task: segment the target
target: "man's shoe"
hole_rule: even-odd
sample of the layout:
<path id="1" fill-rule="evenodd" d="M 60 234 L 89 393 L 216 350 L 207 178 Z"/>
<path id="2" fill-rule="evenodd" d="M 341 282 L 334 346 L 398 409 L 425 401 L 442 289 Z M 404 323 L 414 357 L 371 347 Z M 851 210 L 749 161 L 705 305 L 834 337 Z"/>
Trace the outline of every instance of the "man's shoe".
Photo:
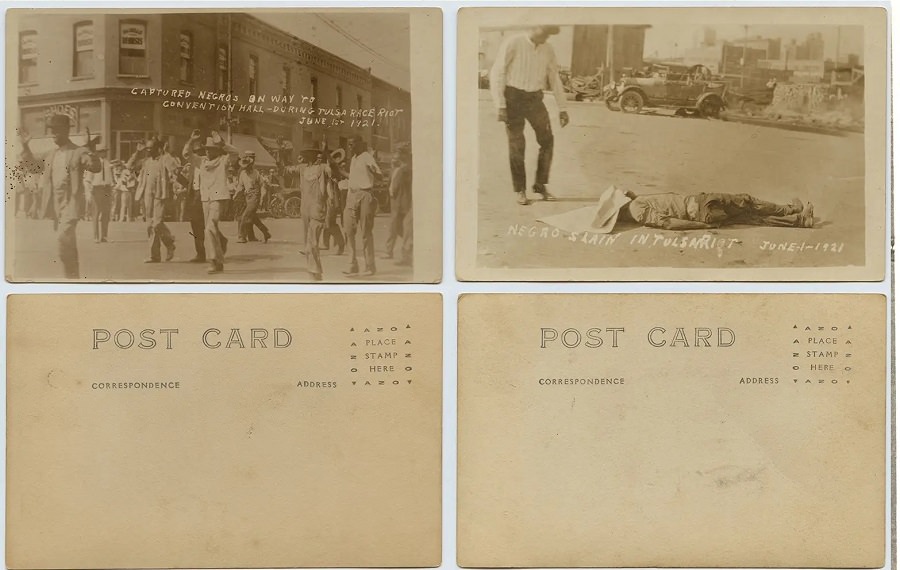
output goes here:
<path id="1" fill-rule="evenodd" d="M 167 252 L 165 260 L 167 261 L 171 261 L 174 257 L 175 253 L 175 245 L 174 243 L 170 244 L 172 245 L 166 246 Z"/>
<path id="2" fill-rule="evenodd" d="M 365 272 L 360 275 L 363 277 L 371 277 L 375 275 L 377 273 L 374 269 L 370 269 L 365 271 Z"/>
<path id="3" fill-rule="evenodd" d="M 541 196 L 543 201 L 555 201 L 558 199 L 547 190 L 545 184 L 535 183 L 533 186 L 533 191 Z"/>
<path id="4" fill-rule="evenodd" d="M 108 243 L 108 239 L 106 237 L 102 237 L 100 240 L 101 243 Z"/>
<path id="5" fill-rule="evenodd" d="M 271 234 L 267 232 L 263 236 L 263 242 L 264 244 L 268 242 L 271 238 Z"/>
<path id="6" fill-rule="evenodd" d="M 247 243 L 248 240 L 244 238 L 238 238 L 237 241 L 237 243 Z"/>
<path id="7" fill-rule="evenodd" d="M 804 206 L 801 200 L 797 198 L 792 198 L 791 205 L 793 209 L 793 213 L 800 213 L 804 210 Z"/>
<path id="8" fill-rule="evenodd" d="M 803 210 L 799 215 L 798 224 L 799 227 L 808 228 L 813 228 L 815 223 L 814 216 L 814 208 L 810 201 L 808 202 Z"/>
<path id="9" fill-rule="evenodd" d="M 394 257 L 392 253 L 388 253 L 384 255 L 383 254 L 382 259 L 387 260 L 392 260 Z"/>
<path id="10" fill-rule="evenodd" d="M 213 262 L 210 266 L 207 272 L 209 274 L 213 274 L 220 273 L 224 271 L 224 267 L 223 264 L 217 262 Z"/>
<path id="11" fill-rule="evenodd" d="M 530 203 L 524 191 L 520 191 L 522 192 L 516 192 L 517 198 L 516 200 L 519 205 L 523 205 L 524 206 L 529 204 Z"/>
<path id="12" fill-rule="evenodd" d="M 346 275 L 358 275 L 359 273 L 359 269 L 360 268 L 351 266 L 348 270 L 342 272 Z"/>
<path id="13" fill-rule="evenodd" d="M 201 257 L 202 256 L 195 256 L 188 261 L 191 263 L 204 263 L 207 261 L 206 260 L 205 256 Z"/>
<path id="14" fill-rule="evenodd" d="M 145 260 L 144 258 L 144 263 L 160 263 L 161 260 L 156 258 L 146 258 Z"/>
<path id="15" fill-rule="evenodd" d="M 229 241 L 224 235 L 222 236 L 221 237 L 220 243 L 224 256 L 227 252 L 228 242 Z"/>
<path id="16" fill-rule="evenodd" d="M 324 279 L 323 278 L 321 273 L 310 273 L 312 281 L 321 281 Z"/>

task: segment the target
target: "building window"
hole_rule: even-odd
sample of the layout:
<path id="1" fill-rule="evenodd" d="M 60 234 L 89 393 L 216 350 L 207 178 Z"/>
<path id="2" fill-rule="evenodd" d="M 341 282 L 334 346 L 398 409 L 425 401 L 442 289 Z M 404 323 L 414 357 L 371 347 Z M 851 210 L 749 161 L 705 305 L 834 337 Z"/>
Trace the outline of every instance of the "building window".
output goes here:
<path id="1" fill-rule="evenodd" d="M 93 75 L 94 53 L 94 39 L 93 22 L 89 21 L 85 21 L 74 24 L 73 42 L 74 46 L 73 53 L 73 77 L 87 77 Z"/>
<path id="2" fill-rule="evenodd" d="M 179 38 L 180 52 L 180 81 L 187 83 L 193 83 L 193 74 L 194 68 L 193 59 L 193 36 L 190 32 L 182 31 Z"/>
<path id="3" fill-rule="evenodd" d="M 224 45 L 219 45 L 217 51 L 217 89 L 221 92 L 226 92 L 228 89 L 228 48 Z"/>
<path id="4" fill-rule="evenodd" d="M 37 83 L 37 62 L 38 58 L 37 47 L 37 31 L 30 30 L 19 33 L 19 84 Z"/>
<path id="5" fill-rule="evenodd" d="M 119 75 L 148 76 L 147 61 L 147 27 L 146 22 L 137 20 L 122 20 L 119 25 Z"/>
<path id="6" fill-rule="evenodd" d="M 258 57 L 250 54 L 248 68 L 248 77 L 249 95 L 256 95 L 258 92 L 258 85 L 259 63 Z"/>
<path id="7" fill-rule="evenodd" d="M 311 86 L 312 107 L 318 108 L 319 102 L 319 86 L 317 77 L 312 77 L 310 80 Z"/>
<path id="8" fill-rule="evenodd" d="M 362 109 L 363 107 L 363 98 L 361 94 L 357 94 L 357 109 Z"/>
<path id="9" fill-rule="evenodd" d="M 336 89 L 336 106 L 339 110 L 343 108 L 343 90 L 341 86 L 337 86 Z"/>
<path id="10" fill-rule="evenodd" d="M 282 95 L 285 97 L 289 97 L 291 93 L 291 72 L 290 67 L 284 66 L 282 69 L 281 83 L 282 89 Z"/>

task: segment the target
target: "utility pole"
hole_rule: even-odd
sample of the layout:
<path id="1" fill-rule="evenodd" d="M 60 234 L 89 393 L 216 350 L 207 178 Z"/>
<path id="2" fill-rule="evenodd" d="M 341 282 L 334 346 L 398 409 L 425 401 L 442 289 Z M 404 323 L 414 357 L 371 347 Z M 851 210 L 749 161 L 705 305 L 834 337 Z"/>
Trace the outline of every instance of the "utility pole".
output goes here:
<path id="1" fill-rule="evenodd" d="M 227 24 L 228 28 L 227 33 L 227 82 L 226 86 L 229 96 L 233 94 L 232 65 L 232 18 L 231 13 L 227 13 Z M 226 125 L 227 141 L 230 146 L 232 143 L 232 126 L 231 105 L 230 100 L 226 105 Z"/>
<path id="2" fill-rule="evenodd" d="M 609 81 L 605 83 L 613 82 L 615 79 L 613 75 L 613 65 L 614 35 L 614 26 L 610 25 L 607 25 L 607 35 L 606 58 L 606 71 L 609 76 Z M 605 82 L 601 82 L 601 87 L 604 83 Z"/>
<path id="3" fill-rule="evenodd" d="M 742 91 L 744 87 L 745 73 L 745 69 L 747 62 L 747 54 L 748 32 L 748 25 L 744 25 L 745 34 L 744 38 L 744 42 L 741 61 L 741 81 L 740 83 Z"/>

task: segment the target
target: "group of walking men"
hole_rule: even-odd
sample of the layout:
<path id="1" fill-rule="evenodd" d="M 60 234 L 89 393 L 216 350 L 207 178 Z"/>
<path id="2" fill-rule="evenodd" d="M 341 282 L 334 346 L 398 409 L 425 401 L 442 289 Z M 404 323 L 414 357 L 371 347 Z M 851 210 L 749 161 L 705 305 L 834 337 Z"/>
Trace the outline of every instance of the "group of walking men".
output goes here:
<path id="1" fill-rule="evenodd" d="M 23 169 L 39 179 L 41 202 L 38 217 L 54 219 L 59 254 L 67 279 L 80 279 L 75 229 L 88 204 L 96 243 L 106 243 L 113 203 L 121 220 L 133 219 L 133 201 L 141 205 L 148 224 L 149 255 L 144 261 L 151 264 L 174 259 L 175 240 L 165 221 L 165 215 L 175 195 L 184 198 L 186 216 L 190 221 L 196 255 L 189 261 L 209 264 L 208 274 L 223 272 L 228 242 L 219 225 L 234 196 L 243 195 L 244 206 L 239 219 L 238 243 L 254 240 L 253 227 L 259 227 L 266 243 L 272 235 L 257 213 L 270 181 L 255 167 L 255 152 L 241 152 L 239 174 L 232 171 L 225 142 L 215 130 L 202 144 L 200 131 L 195 129 L 182 150 L 181 160 L 174 155 L 168 145 L 154 138 L 138 145 L 138 149 L 126 162 L 106 159 L 106 150 L 90 138 L 84 147 L 70 141 L 70 121 L 66 115 L 52 115 L 47 122 L 56 147 L 41 161 L 35 159 L 24 138 Z M 319 243 L 324 240 L 326 249 L 332 237 L 341 256 L 346 242 L 350 246 L 350 263 L 345 275 L 360 275 L 355 235 L 360 231 L 365 277 L 376 274 L 373 229 L 378 203 L 374 195 L 375 182 L 383 175 L 361 136 L 351 141 L 351 157 L 348 163 L 339 163 L 324 149 L 302 155 L 297 166 L 290 167 L 301 182 L 301 205 L 308 270 L 314 280 L 323 280 Z M 387 258 L 391 258 L 398 237 L 403 235 L 401 265 L 412 265 L 411 154 L 407 145 L 394 153 L 390 185 L 392 212 Z"/>

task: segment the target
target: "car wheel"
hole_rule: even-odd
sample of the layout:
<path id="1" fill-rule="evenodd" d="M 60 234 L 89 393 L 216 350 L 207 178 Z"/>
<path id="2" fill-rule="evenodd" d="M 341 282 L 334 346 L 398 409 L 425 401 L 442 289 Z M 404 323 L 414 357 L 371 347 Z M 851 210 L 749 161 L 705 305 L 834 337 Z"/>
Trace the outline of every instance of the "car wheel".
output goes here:
<path id="1" fill-rule="evenodd" d="M 278 196 L 271 198 L 269 205 L 269 211 L 273 218 L 281 218 L 285 216 L 284 210 L 284 206 L 282 198 Z"/>
<path id="2" fill-rule="evenodd" d="M 283 207 L 285 215 L 291 218 L 301 218 L 301 200 L 298 196 L 293 196 L 285 200 Z"/>
<path id="3" fill-rule="evenodd" d="M 702 117 L 713 118 L 718 118 L 722 107 L 721 103 L 716 98 L 708 98 L 702 101 L 698 109 L 699 113 Z"/>
<path id="4" fill-rule="evenodd" d="M 621 95 L 619 105 L 622 111 L 626 113 L 640 113 L 644 104 L 643 97 L 638 93 L 634 91 L 627 91 Z"/>

